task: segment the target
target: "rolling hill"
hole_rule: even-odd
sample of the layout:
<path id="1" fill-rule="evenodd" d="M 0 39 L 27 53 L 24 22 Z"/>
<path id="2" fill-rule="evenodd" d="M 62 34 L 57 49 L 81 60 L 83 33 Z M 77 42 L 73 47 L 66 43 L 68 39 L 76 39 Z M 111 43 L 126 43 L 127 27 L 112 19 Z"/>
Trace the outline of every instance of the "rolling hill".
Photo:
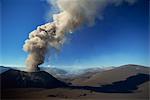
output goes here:
<path id="1" fill-rule="evenodd" d="M 112 82 L 124 80 L 129 77 L 140 73 L 143 74 L 149 74 L 150 70 L 150 68 L 148 67 L 141 66 L 139 65 L 134 65 L 130 64 L 128 65 L 124 65 L 119 67 L 113 68 L 115 69 L 105 70 L 103 71 L 98 73 L 94 73 L 90 75 L 87 74 L 89 73 L 85 74 L 87 73 L 84 74 L 87 76 L 89 77 L 79 76 L 75 78 L 73 79 L 72 79 L 71 83 L 74 85 L 83 86 L 98 86 L 107 84 L 111 84 Z"/>

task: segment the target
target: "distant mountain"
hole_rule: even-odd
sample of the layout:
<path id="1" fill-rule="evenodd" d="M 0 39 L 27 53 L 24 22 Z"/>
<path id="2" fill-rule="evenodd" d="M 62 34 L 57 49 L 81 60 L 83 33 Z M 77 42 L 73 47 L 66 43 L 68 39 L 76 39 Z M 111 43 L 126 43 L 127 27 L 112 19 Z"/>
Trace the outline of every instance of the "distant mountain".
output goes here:
<path id="1" fill-rule="evenodd" d="M 68 86 L 65 83 L 60 81 L 48 73 L 44 71 L 34 72 L 27 72 L 11 69 L 10 69 L 6 71 L 1 74 L 0 75 L 1 83 L 1 87 L 4 88 L 37 88 L 35 87 L 40 88 L 50 88 L 63 87 Z"/>
<path id="2" fill-rule="evenodd" d="M 58 79 L 63 81 L 69 83 L 71 79 L 79 76 L 80 75 L 81 76 L 94 74 L 98 72 L 104 71 L 106 69 L 98 68 L 94 67 L 96 68 L 79 69 L 73 70 L 74 69 L 66 70 L 68 69 L 63 69 L 52 67 L 42 67 L 39 69 L 47 72 L 52 75 Z"/>
<path id="3" fill-rule="evenodd" d="M 115 67 L 111 67 L 101 68 L 97 67 L 82 69 L 74 69 L 76 70 L 72 69 L 64 69 L 53 67 L 41 67 L 40 70 L 43 71 L 47 72 L 57 78 L 61 79 L 66 78 L 70 78 L 75 77 L 81 75 L 88 74 L 86 73 L 90 74 L 94 73 L 94 74 L 98 72 L 102 72 L 101 71 L 113 69 Z M 22 71 L 26 71 L 26 68 L 24 67 L 15 67 L 11 66 L 13 67 L 8 67 L 0 66 L 0 74 L 8 70 L 9 69 L 14 69 Z"/>
<path id="4" fill-rule="evenodd" d="M 88 78 L 91 77 L 91 76 L 97 74 L 95 73 L 100 73 L 104 71 L 105 71 L 105 69 L 99 68 L 95 68 L 97 67 L 93 68 L 90 68 L 77 70 L 76 72 L 72 72 L 68 73 L 68 76 L 67 74 L 68 77 L 58 77 L 59 79 L 68 83 L 73 83 L 71 82 L 75 79 L 78 79 L 79 78 L 83 80 Z"/>
<path id="5" fill-rule="evenodd" d="M 89 73 L 95 73 L 100 72 L 106 70 L 103 68 L 93 67 L 95 68 L 90 68 L 78 70 L 76 71 L 80 74 L 77 75 L 81 74 L 81 75 Z"/>
<path id="6" fill-rule="evenodd" d="M 124 80 L 129 77 L 133 76 L 137 74 L 149 74 L 150 70 L 150 68 L 148 67 L 146 67 L 138 65 L 128 64 L 130 65 L 125 65 L 118 67 L 113 68 L 113 69 L 101 71 L 102 72 L 92 73 L 93 74 L 89 73 L 90 74 L 86 73 L 85 75 L 80 75 L 77 77 L 75 77 L 68 81 L 73 84 L 71 85 L 86 86 L 98 86 L 108 84 L 110 84 L 116 81 L 120 81 Z"/>
<path id="7" fill-rule="evenodd" d="M 58 74 L 59 76 L 59 74 L 63 75 L 68 74 L 66 75 L 71 74 L 69 75 L 73 74 L 71 75 L 77 75 L 82 74 L 88 72 L 96 72 L 102 70 L 100 71 L 105 70 L 105 69 L 95 67 L 93 68 L 79 69 L 64 69 L 53 67 L 41 67 L 40 69 L 45 71 L 51 74 Z"/>
<path id="8" fill-rule="evenodd" d="M 56 77 L 61 77 L 67 74 L 68 72 L 65 70 L 59 68 L 49 67 L 41 67 L 40 70 L 44 71 Z"/>
<path id="9" fill-rule="evenodd" d="M 51 73 L 56 74 L 66 74 L 67 72 L 68 71 L 58 68 L 53 68 L 49 67 L 51 68 L 44 68 L 42 69 L 41 67 L 41 70 L 48 71 L 46 72 L 53 74 Z"/>

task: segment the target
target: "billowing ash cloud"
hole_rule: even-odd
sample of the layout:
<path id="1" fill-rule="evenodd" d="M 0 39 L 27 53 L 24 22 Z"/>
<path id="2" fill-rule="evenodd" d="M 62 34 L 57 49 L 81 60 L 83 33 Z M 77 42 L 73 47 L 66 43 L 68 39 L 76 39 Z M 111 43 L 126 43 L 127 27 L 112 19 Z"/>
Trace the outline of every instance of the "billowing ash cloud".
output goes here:
<path id="1" fill-rule="evenodd" d="M 68 34 L 76 29 L 82 25 L 93 25 L 96 18 L 100 16 L 102 17 L 104 11 L 107 6 L 112 5 L 118 6 L 124 2 L 128 2 L 128 3 L 132 4 L 136 1 L 134 0 L 52 0 L 48 1 L 50 2 L 59 8 L 59 13 L 53 15 L 53 22 L 48 23 L 40 26 L 29 34 L 29 39 L 26 40 L 24 45 L 23 48 L 25 51 L 29 53 L 28 57 L 26 61 L 26 66 L 27 66 L 29 71 L 37 71 L 38 69 L 38 65 L 44 63 L 45 56 L 48 50 L 53 47 L 54 48 L 59 49 L 61 45 L 63 45 L 66 39 L 67 34 Z"/>

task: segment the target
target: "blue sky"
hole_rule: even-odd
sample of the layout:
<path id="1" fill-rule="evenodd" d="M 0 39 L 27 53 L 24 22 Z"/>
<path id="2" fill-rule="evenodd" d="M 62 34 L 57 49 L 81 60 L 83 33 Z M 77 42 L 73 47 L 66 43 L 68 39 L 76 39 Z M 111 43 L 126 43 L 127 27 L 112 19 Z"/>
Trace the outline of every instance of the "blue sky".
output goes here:
<path id="1" fill-rule="evenodd" d="M 81 66 L 85 68 L 95 66 L 117 66 L 125 64 L 131 64 L 149 65 L 149 53 L 148 49 L 149 37 L 148 22 L 148 18 L 149 0 L 138 0 L 138 2 L 133 5 L 129 5 L 126 3 L 120 6 L 116 7 L 111 6 L 106 9 L 104 13 L 104 20 L 98 20 L 97 18 L 95 25 L 91 27 L 82 27 L 69 36 L 67 43 L 64 45 L 59 53 L 54 51 L 51 52 L 47 55 L 46 60 L 44 65 L 65 66 Z M 51 8 L 45 0 L 1 0 L 1 12 L 2 10 L 1 17 L 1 50 L 0 65 L 6 65 L 25 66 L 24 62 L 27 56 L 27 53 L 23 51 L 22 47 L 24 43 L 28 36 L 28 33 L 35 29 L 38 26 L 43 24 L 47 22 L 47 14 Z M 51 55 L 49 58 L 50 53 Z"/>

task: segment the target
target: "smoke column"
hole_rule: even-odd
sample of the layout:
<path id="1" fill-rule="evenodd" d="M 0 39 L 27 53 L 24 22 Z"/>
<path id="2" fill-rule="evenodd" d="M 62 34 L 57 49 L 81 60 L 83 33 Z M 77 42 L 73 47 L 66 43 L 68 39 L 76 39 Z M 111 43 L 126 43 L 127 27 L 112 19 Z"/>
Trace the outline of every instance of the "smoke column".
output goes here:
<path id="1" fill-rule="evenodd" d="M 43 25 L 37 27 L 37 29 L 33 31 L 29 34 L 29 38 L 25 41 L 25 43 L 23 47 L 24 51 L 28 52 L 29 54 L 26 60 L 26 65 L 28 69 L 28 71 L 33 72 L 38 70 L 38 65 L 44 63 L 46 53 L 49 51 L 49 48 L 54 48 L 59 49 L 61 45 L 63 45 L 64 44 L 67 37 L 67 34 L 74 31 L 74 30 L 82 25 L 93 25 L 96 18 L 104 16 L 103 15 L 103 13 L 106 7 L 110 5 L 114 5 L 117 6 L 123 3 L 124 2 L 128 2 L 126 3 L 132 4 L 136 1 L 134 0 L 50 0 L 47 2 L 49 2 L 54 5 L 52 6 L 57 6 L 59 10 L 59 13 L 53 15 L 53 22 L 47 23 Z"/>

